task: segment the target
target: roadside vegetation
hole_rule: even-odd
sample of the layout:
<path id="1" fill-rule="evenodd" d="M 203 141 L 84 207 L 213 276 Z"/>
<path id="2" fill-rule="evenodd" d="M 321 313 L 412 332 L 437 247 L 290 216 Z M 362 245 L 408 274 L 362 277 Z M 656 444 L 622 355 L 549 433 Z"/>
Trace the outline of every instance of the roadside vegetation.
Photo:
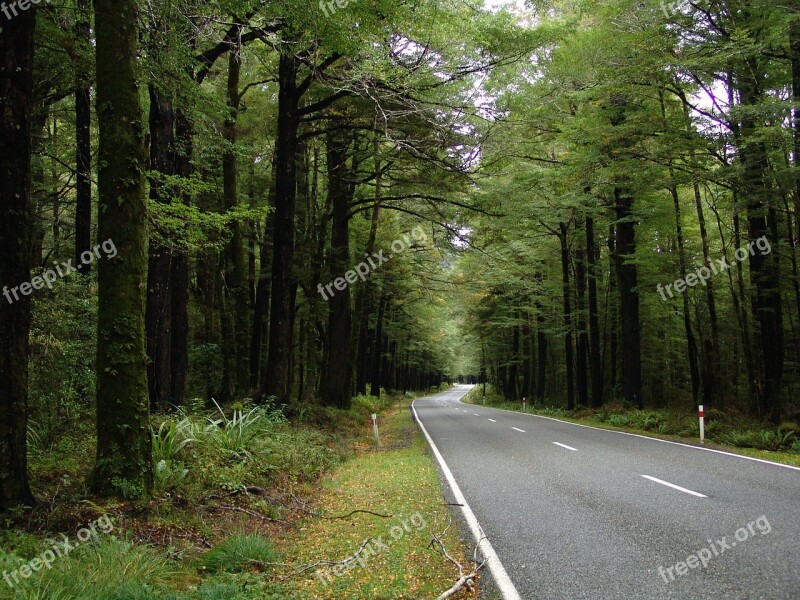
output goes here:
<path id="1" fill-rule="evenodd" d="M 705 414 L 705 445 L 711 447 L 792 465 L 800 466 L 800 426 L 795 422 L 785 422 L 776 427 L 762 424 L 748 416 L 734 410 L 706 409 Z M 578 406 L 573 410 L 557 407 L 526 403 L 525 412 L 610 429 L 640 433 L 666 439 L 677 439 L 683 442 L 699 444 L 699 421 L 696 414 L 672 409 L 657 409 L 639 410 L 623 402 L 610 402 L 598 410 Z M 487 384 L 485 405 L 495 408 L 523 412 L 522 402 L 507 402 L 491 386 Z M 483 404 L 483 387 L 479 385 L 473 388 L 461 401 L 475 404 Z"/>
<path id="2" fill-rule="evenodd" d="M 32 477 L 44 500 L 35 507 L 6 513 L 0 540 L 0 571 L 10 575 L 0 586 L 0 598 L 109 600 L 294 598 L 435 597 L 457 580 L 457 571 L 430 541 L 447 528 L 449 511 L 442 498 L 437 474 L 409 414 L 408 405 L 413 394 L 357 397 L 347 412 L 317 405 L 302 407 L 301 414 L 289 422 L 281 406 L 245 404 L 188 408 L 170 415 L 152 416 L 154 492 L 150 500 L 139 499 L 132 489 L 131 497 L 106 500 L 91 495 L 86 488 L 86 466 L 92 463 L 95 451 L 91 419 L 77 418 L 71 428 L 41 436 L 31 427 L 30 434 L 35 448 L 30 465 Z M 336 564 L 354 555 L 365 539 L 391 540 L 390 548 L 357 556 L 341 576 L 334 576 Z M 23 577 L 19 571 L 65 540 L 76 547 Z M 466 565 L 469 552 L 451 526 L 443 539 L 448 551 Z M 94 532 L 83 544 L 78 530 L 106 515 L 112 527 Z M 370 414 L 379 414 L 382 449 L 374 447 Z"/>

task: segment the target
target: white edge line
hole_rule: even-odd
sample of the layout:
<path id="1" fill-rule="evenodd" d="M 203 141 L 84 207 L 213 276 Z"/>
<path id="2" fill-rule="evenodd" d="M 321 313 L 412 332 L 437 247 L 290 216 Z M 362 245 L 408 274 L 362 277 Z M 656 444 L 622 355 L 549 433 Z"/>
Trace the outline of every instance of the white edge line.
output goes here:
<path id="1" fill-rule="evenodd" d="M 515 427 L 512 427 L 513 430 L 523 433 L 526 433 L 526 431 Z"/>
<path id="2" fill-rule="evenodd" d="M 651 437 L 639 434 L 608 429 L 566 421 L 552 417 L 490 407 L 485 407 L 490 409 L 518 415 L 550 420 L 565 424 L 592 429 L 608 433 L 617 434 L 641 438 L 647 440 L 675 445 L 697 450 L 710 452 L 780 467 L 787 468 L 793 470 L 800 471 L 800 467 L 785 464 L 758 458 L 733 453 L 715 449 L 696 446 L 674 441 Z"/>
<path id="3" fill-rule="evenodd" d="M 577 449 L 567 445 L 557 442 L 551 442 L 555 445 L 559 446 L 568 450 L 576 452 L 578 451 Z"/>
<path id="4" fill-rule="evenodd" d="M 647 475 L 641 475 L 642 477 L 660 484 L 683 492 L 694 496 L 703 498 L 707 498 L 707 496 L 701 493 L 693 491 L 660 479 Z"/>
<path id="5" fill-rule="evenodd" d="M 453 493 L 456 503 L 461 504 L 461 509 L 465 519 L 478 545 L 482 547 L 482 552 L 487 561 L 487 565 L 502 595 L 505 600 L 522 600 L 490 542 L 484 533 L 478 521 L 463 495 L 455 479 L 434 442 L 421 421 L 414 406 L 414 401 L 412 401 L 412 410 L 416 420 L 441 468 L 446 479 Z"/>

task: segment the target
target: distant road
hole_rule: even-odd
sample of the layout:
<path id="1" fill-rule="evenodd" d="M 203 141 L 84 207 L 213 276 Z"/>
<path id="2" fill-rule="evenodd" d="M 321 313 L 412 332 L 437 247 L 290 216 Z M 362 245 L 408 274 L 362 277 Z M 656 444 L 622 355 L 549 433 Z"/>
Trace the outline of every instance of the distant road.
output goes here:
<path id="1" fill-rule="evenodd" d="M 458 386 L 452 390 L 415 401 L 417 417 L 430 436 L 497 556 L 498 571 L 509 579 L 500 585 L 508 598 L 539 599 L 783 599 L 800 600 L 800 469 L 787 467 L 621 433 L 601 430 L 544 418 L 459 403 L 471 386 Z"/>

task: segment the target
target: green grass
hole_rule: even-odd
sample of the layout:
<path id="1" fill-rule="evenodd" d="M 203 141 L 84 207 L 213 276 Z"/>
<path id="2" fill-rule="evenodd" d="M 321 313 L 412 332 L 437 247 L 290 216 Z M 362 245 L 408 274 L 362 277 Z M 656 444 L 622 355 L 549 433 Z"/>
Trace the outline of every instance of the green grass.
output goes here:
<path id="1" fill-rule="evenodd" d="M 424 441 L 414 427 L 407 404 L 391 411 L 380 424 L 383 451 L 370 450 L 370 442 L 363 442 L 360 454 L 323 480 L 324 493 L 319 499 L 318 508 L 328 517 L 345 515 L 355 509 L 364 509 L 390 516 L 385 518 L 359 512 L 346 519 L 310 518 L 301 523 L 302 535 L 286 537 L 276 544 L 288 562 L 304 564 L 325 560 L 341 560 L 354 554 L 366 539 L 379 537 L 389 546 L 379 551 L 375 542 L 376 553 L 362 554 L 364 567 L 357 562 L 341 576 L 318 574 L 313 571 L 295 578 L 299 598 L 351 599 L 376 598 L 434 598 L 451 585 L 457 577 L 454 568 L 429 547 L 433 534 L 442 532 L 448 521 L 449 509 L 444 504 L 437 472 Z M 444 538 L 448 549 L 467 567 L 466 553 L 470 548 L 461 542 L 453 525 Z"/>
<path id="2" fill-rule="evenodd" d="M 218 545 L 204 555 L 200 561 L 200 568 L 209 573 L 216 573 L 221 572 L 236 573 L 249 570 L 256 566 L 264 566 L 264 563 L 271 563 L 276 562 L 277 556 L 269 539 L 262 535 L 255 533 L 247 533 L 245 534 L 235 534 L 225 539 Z"/>

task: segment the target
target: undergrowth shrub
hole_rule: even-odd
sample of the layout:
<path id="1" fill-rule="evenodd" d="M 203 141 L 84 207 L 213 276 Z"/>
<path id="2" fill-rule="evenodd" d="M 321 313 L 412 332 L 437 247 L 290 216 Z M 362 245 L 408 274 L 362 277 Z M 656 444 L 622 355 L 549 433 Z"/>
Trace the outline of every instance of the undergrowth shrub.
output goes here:
<path id="1" fill-rule="evenodd" d="M 235 534 L 225 539 L 219 544 L 204 555 L 200 560 L 200 565 L 202 569 L 210 573 L 224 572 L 235 573 L 259 567 L 264 567 L 264 563 L 276 562 L 277 556 L 268 538 L 256 533 Z"/>

